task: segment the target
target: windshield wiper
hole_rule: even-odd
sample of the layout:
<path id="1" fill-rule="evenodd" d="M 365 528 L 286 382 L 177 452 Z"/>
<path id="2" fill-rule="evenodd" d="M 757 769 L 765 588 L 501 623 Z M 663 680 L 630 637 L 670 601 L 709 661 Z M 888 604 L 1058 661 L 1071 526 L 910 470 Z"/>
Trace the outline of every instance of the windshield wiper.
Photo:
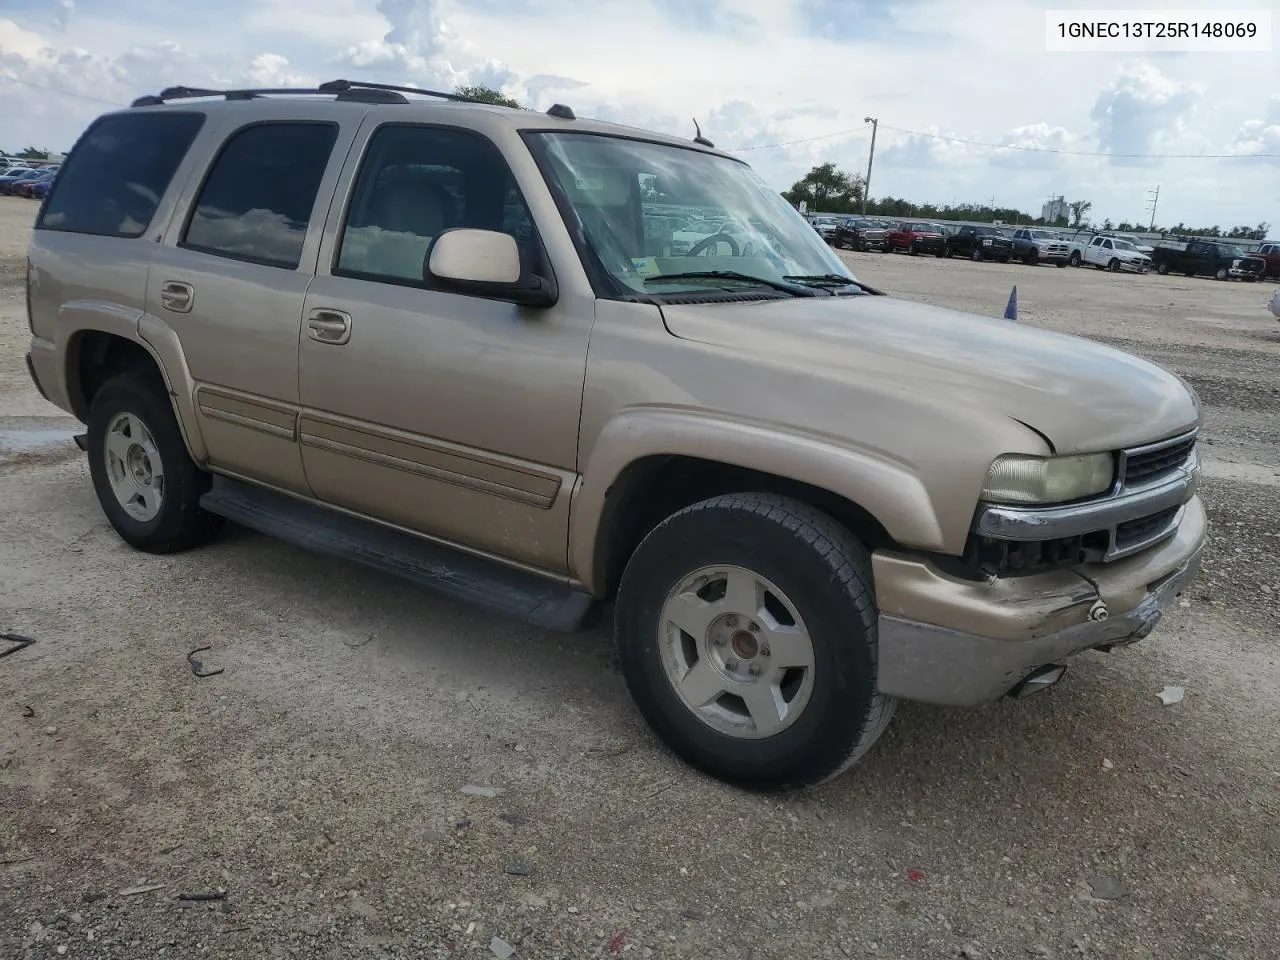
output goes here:
<path id="1" fill-rule="evenodd" d="M 815 275 L 785 275 L 783 279 L 802 284 L 825 288 L 836 287 L 855 286 L 865 291 L 870 289 L 859 282 L 850 278 L 833 274 L 819 274 Z"/>
<path id="2" fill-rule="evenodd" d="M 714 270 L 712 271 L 692 271 L 657 275 L 645 278 L 645 284 L 667 281 L 696 280 L 700 279 L 723 280 L 761 285 L 797 296 L 816 296 L 815 291 L 809 287 L 796 283 L 788 283 L 739 272 Z"/>

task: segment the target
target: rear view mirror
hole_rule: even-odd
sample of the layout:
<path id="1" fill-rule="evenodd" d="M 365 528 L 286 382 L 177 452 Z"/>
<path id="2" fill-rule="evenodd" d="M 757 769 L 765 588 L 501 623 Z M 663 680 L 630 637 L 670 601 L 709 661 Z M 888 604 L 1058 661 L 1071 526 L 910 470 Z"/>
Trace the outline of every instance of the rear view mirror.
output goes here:
<path id="1" fill-rule="evenodd" d="M 465 228 L 445 230 L 433 240 L 426 253 L 423 272 L 424 280 L 441 290 L 532 306 L 547 307 L 556 302 L 556 289 L 546 278 L 524 272 L 518 247 L 514 237 L 502 232 Z"/>

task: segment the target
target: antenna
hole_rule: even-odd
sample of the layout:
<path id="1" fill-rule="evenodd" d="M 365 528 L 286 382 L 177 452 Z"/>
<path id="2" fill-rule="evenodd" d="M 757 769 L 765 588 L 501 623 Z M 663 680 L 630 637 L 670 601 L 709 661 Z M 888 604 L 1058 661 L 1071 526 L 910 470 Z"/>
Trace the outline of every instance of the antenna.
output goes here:
<path id="1" fill-rule="evenodd" d="M 714 144 L 708 139 L 703 136 L 698 122 L 696 118 L 692 118 L 695 126 L 696 135 L 693 142 L 712 148 L 714 148 Z"/>

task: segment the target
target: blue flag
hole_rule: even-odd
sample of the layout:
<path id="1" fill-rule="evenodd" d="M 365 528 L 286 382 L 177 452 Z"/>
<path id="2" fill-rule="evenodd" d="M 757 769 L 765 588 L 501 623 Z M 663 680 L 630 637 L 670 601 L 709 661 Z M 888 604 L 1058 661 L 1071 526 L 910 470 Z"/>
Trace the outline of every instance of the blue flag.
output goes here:
<path id="1" fill-rule="evenodd" d="M 1018 309 L 1017 302 L 1017 289 L 1015 284 L 1004 312 L 1004 319 L 1016 322 Z"/>

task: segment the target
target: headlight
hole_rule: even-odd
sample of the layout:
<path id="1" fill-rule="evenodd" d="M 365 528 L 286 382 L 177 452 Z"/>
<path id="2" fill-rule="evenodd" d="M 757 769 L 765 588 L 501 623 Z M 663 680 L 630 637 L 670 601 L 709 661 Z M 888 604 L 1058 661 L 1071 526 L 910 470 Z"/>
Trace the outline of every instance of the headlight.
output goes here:
<path id="1" fill-rule="evenodd" d="M 982 499 L 989 502 L 1016 504 L 1052 504 L 1080 499 L 1104 492 L 1110 488 L 1114 479 L 1114 459 L 1110 453 L 1048 458 L 1010 454 L 999 457 L 992 464 L 982 491 Z"/>
<path id="2" fill-rule="evenodd" d="M 992 245 L 992 240 L 988 238 L 989 239 L 984 239 L 982 242 L 983 245 L 986 246 Z"/>

